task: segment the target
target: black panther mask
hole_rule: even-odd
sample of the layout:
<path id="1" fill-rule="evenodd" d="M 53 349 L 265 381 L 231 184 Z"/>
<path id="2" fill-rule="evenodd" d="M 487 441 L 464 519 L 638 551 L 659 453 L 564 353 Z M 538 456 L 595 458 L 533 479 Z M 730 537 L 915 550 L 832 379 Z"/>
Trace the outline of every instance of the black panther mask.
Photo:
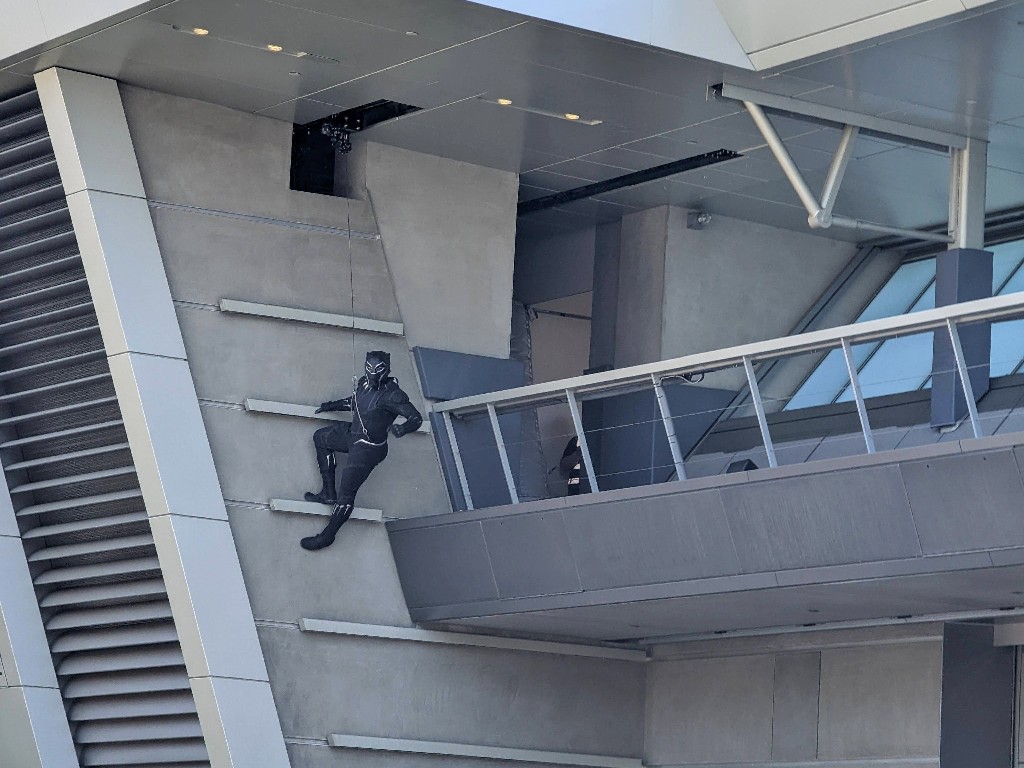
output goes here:
<path id="1" fill-rule="evenodd" d="M 375 389 L 379 388 L 382 382 L 388 378 L 390 374 L 390 354 L 382 351 L 371 351 L 366 354 L 365 369 L 365 374 L 368 387 Z"/>

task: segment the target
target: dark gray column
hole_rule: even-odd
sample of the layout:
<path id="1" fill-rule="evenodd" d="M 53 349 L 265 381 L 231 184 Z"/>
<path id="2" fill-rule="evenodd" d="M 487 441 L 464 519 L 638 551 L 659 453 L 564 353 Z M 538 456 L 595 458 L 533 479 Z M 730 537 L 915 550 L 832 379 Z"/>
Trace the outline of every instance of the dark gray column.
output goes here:
<path id="1" fill-rule="evenodd" d="M 1014 730 L 1013 723 L 1014 697 L 1015 651 L 1014 647 L 994 647 L 992 625 L 949 623 L 944 628 L 940 746 L 940 768 L 1005 768 L 1011 765 Z"/>
<path id="2" fill-rule="evenodd" d="M 614 366 L 616 320 L 618 300 L 621 221 L 616 221 L 596 226 L 591 319 L 591 335 L 589 367 L 595 369 Z"/>
<path id="3" fill-rule="evenodd" d="M 937 258 L 936 291 L 935 307 L 944 306 L 992 296 L 993 256 L 991 252 L 978 249 L 959 248 L 942 252 Z M 943 330 L 935 332 L 933 346 L 931 427 L 939 427 L 954 424 L 966 414 L 966 402 L 960 382 L 948 333 Z M 958 328 L 959 333 L 975 396 L 978 400 L 988 391 L 990 371 L 991 329 L 990 324 L 982 323 Z"/>

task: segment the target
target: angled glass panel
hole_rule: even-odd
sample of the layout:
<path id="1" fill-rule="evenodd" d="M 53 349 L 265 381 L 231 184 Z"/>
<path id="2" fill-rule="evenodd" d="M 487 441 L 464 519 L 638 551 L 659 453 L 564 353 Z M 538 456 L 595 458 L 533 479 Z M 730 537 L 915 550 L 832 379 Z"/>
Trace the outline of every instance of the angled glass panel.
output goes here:
<path id="1" fill-rule="evenodd" d="M 865 398 L 874 397 L 919 389 L 931 373 L 933 336 L 931 332 L 887 340 L 883 342 L 860 371 L 860 381 Z M 910 309 L 909 313 L 935 308 L 935 288 L 933 283 Z M 838 401 L 844 403 L 853 399 L 848 383 Z"/>
<path id="2" fill-rule="evenodd" d="M 899 267 L 854 322 L 863 322 L 908 313 L 935 277 L 935 258 L 906 263 Z M 837 397 L 848 388 L 849 378 L 841 350 L 832 350 L 815 369 L 786 406 L 785 410 L 792 410 L 835 402 Z M 878 343 L 855 345 L 852 350 L 854 361 L 859 369 L 879 347 Z M 932 301 L 934 304 L 934 288 L 932 288 Z"/>

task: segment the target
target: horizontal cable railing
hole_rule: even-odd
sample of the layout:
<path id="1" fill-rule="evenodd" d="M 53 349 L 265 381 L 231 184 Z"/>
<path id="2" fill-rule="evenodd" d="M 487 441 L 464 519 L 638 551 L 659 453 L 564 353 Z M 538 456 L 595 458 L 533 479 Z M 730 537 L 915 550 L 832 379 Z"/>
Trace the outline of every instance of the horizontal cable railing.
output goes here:
<path id="1" fill-rule="evenodd" d="M 984 430 L 979 416 L 958 329 L 967 324 L 1004 320 L 1024 315 L 1024 293 L 1015 293 L 936 308 L 919 312 L 789 336 L 620 369 L 434 403 L 431 410 L 442 417 L 452 453 L 453 462 L 467 508 L 473 509 L 471 490 L 453 424 L 453 419 L 484 417 L 490 421 L 509 496 L 514 504 L 520 500 L 498 417 L 503 413 L 559 404 L 568 405 L 582 458 L 583 469 L 592 491 L 601 490 L 579 410 L 581 401 L 653 389 L 677 478 L 686 479 L 684 457 L 676 438 L 673 418 L 663 387 L 664 381 L 741 367 L 750 393 L 750 403 L 757 418 L 768 465 L 774 468 L 778 463 L 754 364 L 802 354 L 841 350 L 846 363 L 852 393 L 867 453 L 874 453 L 876 448 L 852 347 L 865 342 L 884 340 L 937 330 L 948 335 L 954 356 L 956 377 L 964 393 L 968 417 L 975 437 L 983 436 Z"/>

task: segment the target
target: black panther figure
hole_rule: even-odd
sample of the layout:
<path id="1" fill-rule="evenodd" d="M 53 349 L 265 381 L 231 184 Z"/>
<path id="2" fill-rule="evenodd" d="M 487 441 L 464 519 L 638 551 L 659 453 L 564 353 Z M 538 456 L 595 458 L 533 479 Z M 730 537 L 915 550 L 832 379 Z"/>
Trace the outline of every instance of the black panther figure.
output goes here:
<path id="1" fill-rule="evenodd" d="M 323 482 L 323 489 L 317 494 L 305 493 L 306 501 L 335 505 L 331 518 L 322 533 L 301 539 L 301 546 L 308 550 L 317 550 L 332 545 L 338 531 L 352 514 L 356 493 L 373 469 L 384 460 L 388 452 L 388 432 L 398 438 L 417 430 L 422 424 L 422 418 L 394 377 L 390 377 L 390 355 L 382 351 L 370 351 L 366 356 L 364 376 L 360 378 L 351 397 L 323 403 L 315 412 L 336 411 L 353 411 L 352 424 L 342 422 L 317 430 L 313 436 L 317 460 Z M 337 451 L 349 454 L 342 472 L 340 494 L 335 490 L 336 456 Z M 406 420 L 400 424 L 393 424 L 399 415 Z"/>

